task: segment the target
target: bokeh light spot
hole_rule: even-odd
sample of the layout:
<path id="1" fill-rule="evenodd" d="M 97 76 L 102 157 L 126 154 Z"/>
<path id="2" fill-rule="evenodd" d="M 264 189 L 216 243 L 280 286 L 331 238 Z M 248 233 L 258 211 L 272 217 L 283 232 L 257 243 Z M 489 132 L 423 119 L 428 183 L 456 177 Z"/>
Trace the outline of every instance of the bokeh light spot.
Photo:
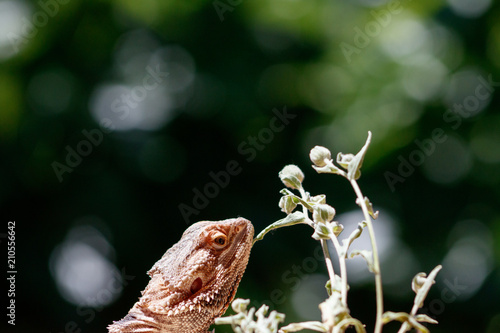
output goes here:
<path id="1" fill-rule="evenodd" d="M 109 118 L 114 128 L 119 131 L 125 131 L 134 129 L 147 130 L 155 130 L 163 126 L 172 116 L 169 107 L 171 103 L 169 96 L 163 92 L 161 88 L 157 88 L 149 91 L 139 85 L 137 86 L 130 86 L 115 84 L 98 86 L 91 97 L 89 106 L 93 117 L 99 123 Z"/>
<path id="2" fill-rule="evenodd" d="M 448 71 L 444 65 L 433 57 L 431 56 L 418 56 L 420 57 L 415 57 L 408 61 L 403 71 L 403 85 L 407 94 L 414 99 L 421 101 L 426 101 L 437 95 L 442 91 L 443 85 L 448 73 Z"/>
<path id="3" fill-rule="evenodd" d="M 27 28 L 27 21 L 30 16 L 32 11 L 30 6 L 23 1 L 13 1 L 7 0 L 5 1 L 0 1 L 0 61 L 8 59 L 16 55 L 24 49 L 28 45 L 29 39 L 28 37 L 24 35 Z"/>
<path id="4" fill-rule="evenodd" d="M 460 117 L 467 118 L 475 116 L 484 110 L 489 104 L 491 100 L 494 87 L 491 86 L 488 81 L 488 76 L 475 69 L 464 69 L 452 75 L 448 86 L 448 90 L 444 97 L 444 101 L 450 109 L 457 113 Z"/>
<path id="5" fill-rule="evenodd" d="M 489 8 L 491 4 L 491 0 L 447 0 L 448 3 L 452 10 L 458 15 L 468 18 L 475 18 L 480 16 L 486 12 Z"/>
<path id="6" fill-rule="evenodd" d="M 412 18 L 408 18 L 402 19 L 398 17 L 393 17 L 394 22 L 384 29 L 380 37 L 380 40 L 382 48 L 388 55 L 394 58 L 398 58 L 410 55 L 414 53 L 423 45 L 427 42 L 429 37 L 427 29 L 419 20 Z"/>
<path id="7" fill-rule="evenodd" d="M 455 295 L 459 300 L 465 300 L 473 296 L 479 289 L 491 271 L 493 266 L 493 241 L 491 231 L 481 222 L 474 220 L 461 221 L 457 223 L 450 232 L 449 239 L 452 246 L 442 262 L 443 268 L 440 279 L 446 284 L 456 282 L 462 286 Z"/>
<path id="8" fill-rule="evenodd" d="M 122 293 L 122 279 L 119 270 L 109 259 L 112 248 L 102 233 L 91 224 L 82 224 L 71 229 L 63 243 L 56 247 L 51 254 L 50 263 L 51 272 L 61 296 L 74 305 L 94 307 L 105 306 L 111 303 Z"/>
<path id="9" fill-rule="evenodd" d="M 396 223 L 388 212 L 382 210 L 373 225 L 377 239 L 377 243 L 381 267 L 384 272 L 384 284 L 391 286 L 388 290 L 391 289 L 391 295 L 396 296 L 403 296 L 407 294 L 411 291 L 408 284 L 418 268 L 418 262 L 410 248 L 398 239 L 398 232 Z M 373 280 L 373 274 L 368 270 L 366 261 L 361 256 L 356 256 L 351 259 L 348 259 L 346 263 L 348 275 L 348 280 L 350 285 L 361 285 Z M 364 218 L 363 213 L 357 210 L 337 215 L 336 218 L 344 227 L 343 235 L 349 235 Z M 371 242 L 366 228 L 358 239 L 354 241 L 349 252 L 354 249 L 372 251 Z M 335 249 L 330 246 L 330 252 L 335 258 L 333 260 L 335 271 L 339 270 L 337 257 Z"/>

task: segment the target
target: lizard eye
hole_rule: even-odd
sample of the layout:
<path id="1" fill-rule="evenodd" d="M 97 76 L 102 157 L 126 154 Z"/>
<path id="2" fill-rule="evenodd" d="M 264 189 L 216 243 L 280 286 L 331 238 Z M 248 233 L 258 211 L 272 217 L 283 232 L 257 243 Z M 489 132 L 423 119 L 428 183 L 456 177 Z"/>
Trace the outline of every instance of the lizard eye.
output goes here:
<path id="1" fill-rule="evenodd" d="M 217 250 L 224 248 L 227 244 L 227 236 L 222 233 L 218 232 L 212 236 L 212 241 L 214 248 L 219 249 Z"/>

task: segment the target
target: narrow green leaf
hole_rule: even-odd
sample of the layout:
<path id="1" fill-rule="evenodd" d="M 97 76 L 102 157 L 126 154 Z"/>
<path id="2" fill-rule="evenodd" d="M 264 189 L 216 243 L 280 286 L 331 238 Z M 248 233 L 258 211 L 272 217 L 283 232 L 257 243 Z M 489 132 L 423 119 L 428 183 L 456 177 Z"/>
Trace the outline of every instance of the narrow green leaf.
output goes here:
<path id="1" fill-rule="evenodd" d="M 424 314 L 420 314 L 415 316 L 416 320 L 420 322 L 425 322 L 434 324 L 438 324 L 438 321 L 435 320 L 429 317 L 428 315 Z"/>
<path id="2" fill-rule="evenodd" d="M 346 252 L 347 254 L 348 249 L 354 240 L 358 238 L 361 234 L 363 230 L 363 229 L 366 225 L 366 222 L 365 224 L 361 223 L 359 223 L 357 228 L 351 232 L 351 233 L 347 239 L 342 240 L 343 255 L 345 256 Z"/>
<path id="3" fill-rule="evenodd" d="M 366 152 L 371 141 L 371 137 L 372 135 L 370 131 L 368 133 L 368 137 L 365 144 L 357 154 L 352 159 L 349 163 L 348 166 L 347 170 L 348 170 L 347 176 L 348 180 L 358 180 L 361 174 L 361 168 Z"/>
<path id="4" fill-rule="evenodd" d="M 424 326 L 417 321 L 414 317 L 410 316 L 408 319 L 408 323 L 414 328 L 418 330 L 420 332 L 425 333 L 429 333 L 430 331 Z"/>
<path id="5" fill-rule="evenodd" d="M 384 313 L 382 317 L 382 321 L 385 325 L 386 324 L 392 321 L 406 322 L 410 316 L 408 313 L 400 312 L 396 312 L 388 311 Z"/>
<path id="6" fill-rule="evenodd" d="M 401 312 L 394 312 L 388 311 L 383 314 L 382 319 L 383 324 L 386 324 L 392 321 L 398 321 L 403 323 L 403 328 L 405 332 L 411 327 L 416 328 L 419 332 L 428 333 L 430 332 L 426 327 L 419 323 L 419 321 L 433 323 L 438 323 L 426 315 L 421 315 L 414 317 L 407 313 Z M 422 318 L 422 320 L 417 319 L 421 316 L 424 316 L 428 318 Z"/>
<path id="7" fill-rule="evenodd" d="M 373 206 L 370 200 L 365 195 L 364 200 L 364 204 L 365 204 L 370 215 L 373 219 L 377 219 L 378 215 L 379 215 L 379 211 L 374 211 Z M 361 201 L 358 199 L 356 200 L 356 204 L 358 204 L 358 206 L 362 207 L 363 202 L 359 202 Z"/>
<path id="8" fill-rule="evenodd" d="M 373 256 L 371 251 L 365 250 L 353 250 L 350 254 L 350 258 L 352 258 L 355 256 L 359 255 L 363 257 L 367 263 L 368 268 L 370 272 L 375 273 L 375 268 L 373 262 Z"/>
<path id="9" fill-rule="evenodd" d="M 285 218 L 277 221 L 268 226 L 255 237 L 253 243 L 254 244 L 258 241 L 263 239 L 266 234 L 270 231 L 278 228 L 290 226 L 301 223 L 305 223 L 305 215 L 301 212 L 295 212 L 291 214 L 290 214 Z"/>
<path id="10" fill-rule="evenodd" d="M 330 163 L 322 167 L 318 167 L 314 165 L 312 167 L 319 173 L 325 173 L 336 174 L 345 175 L 345 172 L 340 169 L 333 164 L 334 163 Z"/>

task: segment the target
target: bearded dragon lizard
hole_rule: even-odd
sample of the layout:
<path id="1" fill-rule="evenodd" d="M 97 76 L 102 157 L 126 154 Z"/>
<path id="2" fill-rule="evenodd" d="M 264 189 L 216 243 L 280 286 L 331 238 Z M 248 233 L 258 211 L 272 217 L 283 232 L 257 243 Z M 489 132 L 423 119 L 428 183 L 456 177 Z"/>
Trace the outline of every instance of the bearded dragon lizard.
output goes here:
<path id="1" fill-rule="evenodd" d="M 124 318 L 108 326 L 109 333 L 205 333 L 216 317 L 222 316 L 233 299 L 248 262 L 254 231 L 251 222 L 243 218 L 236 218 L 216 222 L 204 221 L 193 224 L 183 234 L 179 242 L 172 246 L 148 272 L 151 279 L 139 300 Z"/>

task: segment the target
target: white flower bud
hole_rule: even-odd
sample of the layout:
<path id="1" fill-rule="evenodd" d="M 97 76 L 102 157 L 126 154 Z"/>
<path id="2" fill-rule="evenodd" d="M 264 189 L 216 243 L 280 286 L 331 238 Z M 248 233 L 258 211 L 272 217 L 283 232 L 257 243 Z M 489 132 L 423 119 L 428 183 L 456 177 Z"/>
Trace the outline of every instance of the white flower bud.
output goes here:
<path id="1" fill-rule="evenodd" d="M 292 197 L 290 196 L 284 196 L 282 197 L 281 197 L 279 202 L 279 206 L 281 209 L 281 211 L 287 214 L 289 214 L 296 208 L 297 204 L 294 202 Z"/>
<path id="2" fill-rule="evenodd" d="M 325 204 L 326 202 L 326 196 L 323 194 L 319 195 L 317 195 L 310 198 L 309 201 L 316 204 Z"/>
<path id="3" fill-rule="evenodd" d="M 286 186 L 293 189 L 299 189 L 304 178 L 304 175 L 300 168 L 295 165 L 287 165 L 279 172 L 279 176 L 281 180 L 284 184 Z"/>
<path id="4" fill-rule="evenodd" d="M 248 299 L 243 299 L 237 298 L 232 302 L 232 306 L 233 310 L 237 313 L 245 313 L 247 312 L 247 308 L 250 303 L 250 300 Z"/>
<path id="5" fill-rule="evenodd" d="M 328 222 L 332 221 L 335 215 L 335 210 L 332 206 L 325 204 L 319 204 L 314 207 L 313 216 L 313 220 L 316 222 Z"/>
<path id="6" fill-rule="evenodd" d="M 348 154 L 338 153 L 337 158 L 337 163 L 343 167 L 345 169 L 347 169 L 349 164 L 353 160 L 355 156 L 352 154 Z"/>
<path id="7" fill-rule="evenodd" d="M 318 167 L 323 167 L 327 164 L 328 163 L 326 162 L 331 160 L 331 153 L 327 148 L 320 146 L 316 146 L 311 150 L 309 155 L 312 162 Z"/>
<path id="8" fill-rule="evenodd" d="M 412 290 L 416 293 L 418 293 L 419 289 L 423 286 L 427 279 L 427 274 L 422 272 L 415 275 L 412 281 Z"/>

